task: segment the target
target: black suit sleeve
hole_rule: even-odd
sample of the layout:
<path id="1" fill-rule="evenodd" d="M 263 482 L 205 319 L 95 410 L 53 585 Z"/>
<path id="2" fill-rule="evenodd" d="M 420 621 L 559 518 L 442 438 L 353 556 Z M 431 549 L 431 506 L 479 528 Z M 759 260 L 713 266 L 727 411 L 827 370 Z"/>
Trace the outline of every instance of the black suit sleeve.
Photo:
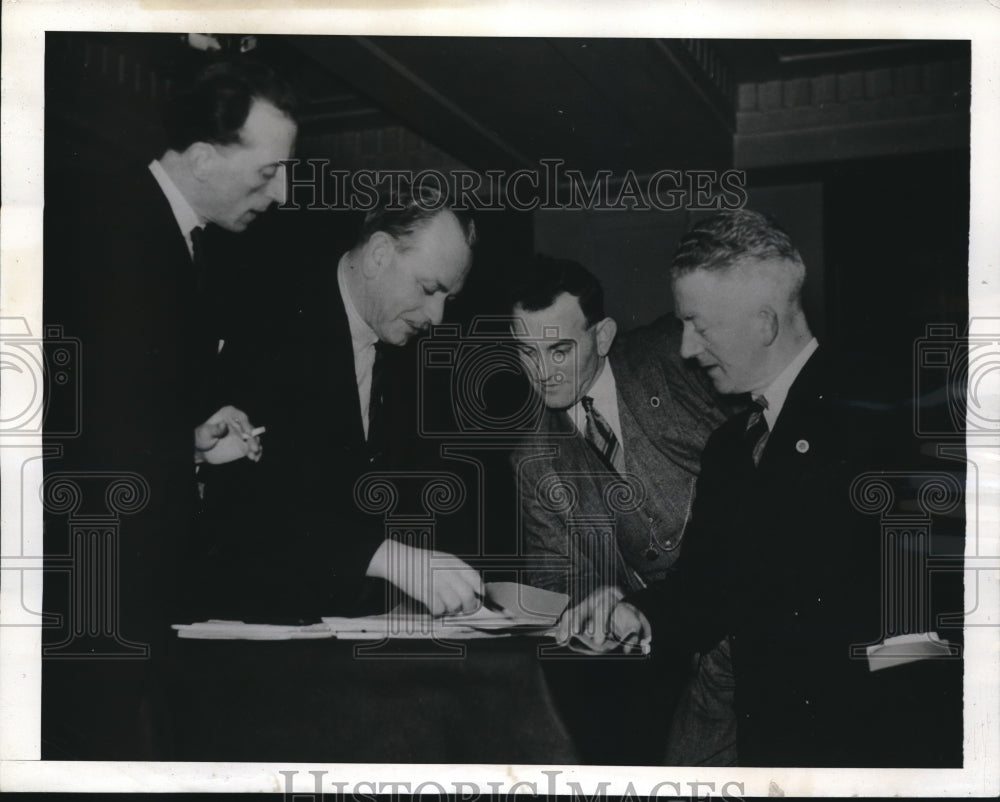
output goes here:
<path id="1" fill-rule="evenodd" d="M 732 546 L 728 539 L 733 535 L 732 505 L 722 502 L 730 477 L 724 461 L 733 435 L 734 423 L 730 422 L 712 436 L 706 445 L 691 518 L 684 535 L 682 555 L 665 579 L 629 597 L 649 618 L 657 648 L 670 648 L 682 651 L 707 651 L 727 633 L 726 615 L 734 582 L 733 572 L 738 569 L 732 562 Z"/>

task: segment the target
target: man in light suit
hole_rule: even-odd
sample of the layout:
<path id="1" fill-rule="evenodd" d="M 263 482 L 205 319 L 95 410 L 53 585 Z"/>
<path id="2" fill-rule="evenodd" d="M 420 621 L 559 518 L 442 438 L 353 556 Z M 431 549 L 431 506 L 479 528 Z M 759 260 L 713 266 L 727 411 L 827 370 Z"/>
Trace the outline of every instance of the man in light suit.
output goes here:
<path id="1" fill-rule="evenodd" d="M 735 679 L 739 762 L 744 765 L 833 766 L 953 765 L 961 760 L 961 662 L 926 661 L 874 671 L 856 646 L 879 642 L 883 629 L 883 545 L 877 519 L 861 514 L 852 501 L 851 484 L 861 473 L 897 467 L 906 456 L 899 443 L 885 439 L 891 429 L 868 410 L 847 371 L 838 369 L 812 335 L 800 301 L 806 267 L 789 238 L 773 221 L 757 213 L 741 210 L 722 214 L 700 223 L 680 241 L 671 270 L 677 313 L 684 326 L 680 355 L 697 361 L 720 393 L 751 393 L 753 406 L 721 427 L 706 445 L 686 547 L 675 576 L 615 606 L 607 624 L 615 640 L 630 644 L 652 637 L 654 655 L 702 648 L 730 635 Z"/>
<path id="2" fill-rule="evenodd" d="M 615 321 L 604 313 L 602 288 L 596 277 L 576 262 L 539 256 L 513 294 L 516 341 L 527 373 L 544 406 L 538 434 L 527 437 L 511 455 L 519 492 L 524 552 L 536 563 L 527 580 L 541 587 L 567 593 L 585 614 L 595 591 L 607 585 L 600 602 L 607 606 L 627 593 L 668 577 L 682 550 L 703 444 L 732 410 L 695 368 L 679 357 L 680 330 L 672 316 L 631 332 L 619 335 Z M 662 759 L 666 733 L 659 718 L 648 733 L 636 724 L 649 718 L 638 711 L 656 709 L 668 715 L 683 677 L 683 666 L 671 673 L 672 681 L 650 676 L 646 667 L 592 663 L 577 667 L 547 667 L 556 700 L 586 759 L 596 762 L 655 762 Z M 688 729 L 687 749 L 675 759 L 682 762 L 708 762 L 731 744 L 731 707 L 727 695 L 726 651 L 706 648 L 702 681 L 722 685 L 716 693 L 700 695 L 699 739 Z M 611 746 L 605 736 L 608 728 L 625 733 Z M 580 707 L 581 695 L 591 701 Z"/>
<path id="3" fill-rule="evenodd" d="M 203 256 L 213 228 L 239 233 L 284 194 L 282 159 L 289 158 L 297 131 L 292 90 L 263 65 L 224 61 L 210 64 L 189 82 L 176 87 L 163 115 L 167 146 L 159 159 L 63 192 L 53 182 L 47 195 L 45 224 L 46 324 L 62 324 L 66 334 L 81 340 L 80 436 L 62 444 L 63 457 L 46 461 L 46 472 L 82 477 L 103 472 L 132 477 L 148 489 L 148 501 L 123 519 L 115 559 L 118 574 L 100 588 L 78 574 L 77 599 L 101 600 L 113 608 L 115 637 L 149 650 L 151 659 L 45 661 L 43 727 L 48 757 L 164 758 L 169 747 L 169 728 L 157 676 L 172 622 L 171 600 L 176 597 L 172 549 L 186 538 L 196 516 L 197 465 L 260 458 L 260 443 L 246 414 L 216 392 L 217 353 L 226 334 L 223 320 L 232 296 Z M 69 619 L 91 613 L 74 607 L 63 575 L 52 573 L 46 578 L 45 609 Z M 46 522 L 46 553 L 58 557 L 71 551 L 64 514 Z M 55 647 L 66 633 L 56 628 L 48 633 Z"/>

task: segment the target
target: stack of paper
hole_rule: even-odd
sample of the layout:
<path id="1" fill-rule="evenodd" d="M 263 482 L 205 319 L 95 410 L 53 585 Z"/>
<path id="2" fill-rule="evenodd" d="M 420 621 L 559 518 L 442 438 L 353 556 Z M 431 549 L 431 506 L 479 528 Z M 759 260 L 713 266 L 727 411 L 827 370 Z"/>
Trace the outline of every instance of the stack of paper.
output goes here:
<path id="1" fill-rule="evenodd" d="M 339 638 L 350 639 L 385 638 L 432 638 L 463 639 L 518 634 L 548 635 L 556 624 L 561 614 L 568 604 L 567 595 L 510 582 L 486 583 L 484 590 L 486 602 L 473 612 L 434 618 L 426 613 L 400 607 L 385 615 L 356 618 L 326 617 L 322 620 Z"/>
<path id="2" fill-rule="evenodd" d="M 275 640 L 331 638 L 335 635 L 325 624 L 317 624 L 301 626 L 285 625 L 250 624 L 239 621 L 217 620 L 210 620 L 186 625 L 178 624 L 172 625 L 180 638 L 197 639 Z"/>
<path id="3" fill-rule="evenodd" d="M 305 626 L 260 624 L 218 620 L 173 626 L 180 638 L 211 639 L 280 640 L 311 638 L 332 638 L 358 640 L 393 638 L 397 639 L 463 639 L 506 636 L 516 634 L 549 635 L 568 604 L 567 595 L 510 582 L 486 583 L 484 590 L 486 602 L 472 613 L 434 618 L 409 606 L 401 606 L 386 614 L 361 617 L 324 617 L 321 623 Z"/>

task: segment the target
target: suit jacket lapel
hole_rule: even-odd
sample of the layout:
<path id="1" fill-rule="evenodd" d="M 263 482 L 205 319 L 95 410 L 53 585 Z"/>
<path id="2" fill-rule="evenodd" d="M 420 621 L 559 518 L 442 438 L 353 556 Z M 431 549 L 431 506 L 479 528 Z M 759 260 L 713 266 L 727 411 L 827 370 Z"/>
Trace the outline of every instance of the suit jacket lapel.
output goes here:
<path id="1" fill-rule="evenodd" d="M 780 470 L 785 478 L 802 477 L 819 454 L 826 450 L 826 445 L 831 433 L 823 430 L 823 421 L 829 417 L 823 410 L 827 405 L 825 399 L 828 389 L 825 384 L 826 374 L 825 360 L 818 351 L 805 364 L 790 389 L 778 419 L 762 454 L 759 467 L 764 471 Z M 787 470 L 791 461 L 797 468 L 793 471 Z"/>
<path id="2" fill-rule="evenodd" d="M 615 349 L 609 356 L 615 379 L 626 465 L 628 471 L 636 461 L 635 448 L 649 448 L 660 441 L 675 423 L 671 412 L 673 408 L 667 383 L 653 360 L 646 360 L 640 365 L 630 364 L 620 349 Z M 657 388 L 655 392 L 651 392 L 651 388 Z"/>

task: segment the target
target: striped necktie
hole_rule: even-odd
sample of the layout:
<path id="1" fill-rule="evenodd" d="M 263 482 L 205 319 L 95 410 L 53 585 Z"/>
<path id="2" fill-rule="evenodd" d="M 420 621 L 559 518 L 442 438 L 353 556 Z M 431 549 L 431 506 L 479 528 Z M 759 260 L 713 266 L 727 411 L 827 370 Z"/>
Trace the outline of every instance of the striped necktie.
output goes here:
<path id="1" fill-rule="evenodd" d="M 751 403 L 748 409 L 749 414 L 743 440 L 753 460 L 755 467 L 758 466 L 770 433 L 768 424 L 763 412 L 768 408 L 767 398 L 758 395 Z"/>
<path id="2" fill-rule="evenodd" d="M 592 397 L 585 396 L 580 400 L 586 414 L 585 437 L 609 467 L 621 474 L 624 470 L 624 455 L 614 431 L 603 416 L 596 410 Z"/>

